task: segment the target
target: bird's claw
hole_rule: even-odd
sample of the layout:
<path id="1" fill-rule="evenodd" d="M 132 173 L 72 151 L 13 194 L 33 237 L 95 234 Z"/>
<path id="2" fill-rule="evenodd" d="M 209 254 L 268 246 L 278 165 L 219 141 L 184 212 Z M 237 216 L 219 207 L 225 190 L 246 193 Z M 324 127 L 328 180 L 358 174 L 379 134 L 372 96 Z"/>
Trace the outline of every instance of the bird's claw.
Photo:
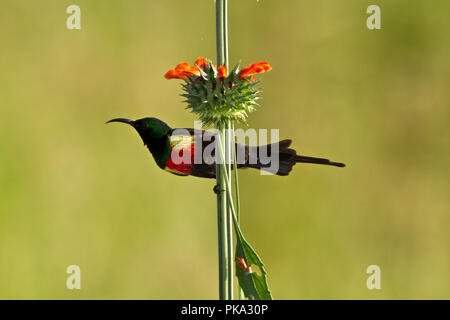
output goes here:
<path id="1" fill-rule="evenodd" d="M 223 192 L 226 190 L 224 189 L 220 189 L 219 185 L 215 185 L 213 189 L 213 190 L 215 194 L 220 194 L 218 193 Z"/>

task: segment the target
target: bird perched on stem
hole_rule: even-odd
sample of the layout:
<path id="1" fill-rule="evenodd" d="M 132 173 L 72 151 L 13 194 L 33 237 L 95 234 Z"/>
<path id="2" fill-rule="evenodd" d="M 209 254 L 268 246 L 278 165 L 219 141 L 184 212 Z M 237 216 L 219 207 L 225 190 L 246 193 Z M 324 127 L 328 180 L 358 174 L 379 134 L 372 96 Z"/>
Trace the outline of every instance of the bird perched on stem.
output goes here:
<path id="1" fill-rule="evenodd" d="M 132 120 L 123 118 L 115 118 L 106 123 L 117 122 L 125 123 L 133 127 L 139 134 L 145 144 L 153 156 L 158 166 L 162 169 L 177 175 L 185 176 L 189 175 L 204 178 L 216 178 L 216 166 L 214 150 L 209 157 L 205 152 L 208 145 L 215 142 L 215 136 L 212 132 L 208 131 L 189 129 L 172 129 L 164 122 L 156 118 L 144 118 L 136 120 Z M 262 146 L 248 146 L 235 142 L 236 154 L 243 154 L 242 161 L 237 161 L 237 168 L 253 168 L 265 170 L 281 176 L 288 175 L 296 163 L 306 163 L 326 165 L 338 167 L 345 167 L 345 164 L 331 161 L 327 159 L 298 155 L 294 149 L 289 148 L 292 141 L 288 139 L 271 144 Z M 276 171 L 271 171 L 272 165 L 263 159 L 264 155 L 270 155 L 271 159 L 278 159 L 278 166 L 276 166 Z M 195 148 L 195 141 L 202 141 L 201 142 L 201 148 Z M 195 153 L 198 149 L 202 154 L 201 157 L 196 158 Z M 196 140 L 196 136 L 201 135 L 200 139 Z"/>

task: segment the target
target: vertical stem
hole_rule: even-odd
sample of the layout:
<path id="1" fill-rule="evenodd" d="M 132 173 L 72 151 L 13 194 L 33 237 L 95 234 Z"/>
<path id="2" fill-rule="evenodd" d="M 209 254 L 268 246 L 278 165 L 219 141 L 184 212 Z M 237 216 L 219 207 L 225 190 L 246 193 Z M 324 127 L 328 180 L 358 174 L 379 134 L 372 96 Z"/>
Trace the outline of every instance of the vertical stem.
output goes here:
<path id="1" fill-rule="evenodd" d="M 216 36 L 217 58 L 217 64 L 218 66 L 222 65 L 226 65 L 228 69 L 228 39 L 227 16 L 227 0 L 216 0 Z"/>
<path id="2" fill-rule="evenodd" d="M 228 255 L 227 209 L 227 200 L 225 191 L 226 185 L 226 169 L 223 163 L 223 159 L 215 158 L 218 160 L 216 165 L 217 195 L 217 209 L 218 231 L 218 242 L 219 264 L 219 299 L 224 300 L 229 299 L 229 289 L 228 266 L 228 260 L 230 259 Z M 216 142 L 216 148 L 223 149 L 219 152 L 223 153 L 224 126 L 218 128 L 219 132 L 217 137 L 220 141 Z"/>
<path id="3" fill-rule="evenodd" d="M 231 200 L 229 193 L 226 194 L 227 200 L 227 241 L 227 252 L 229 257 L 228 264 L 228 278 L 230 279 L 228 284 L 228 288 L 230 299 L 233 299 L 233 281 L 234 277 L 233 272 L 233 265 L 234 261 L 233 256 L 233 234 L 232 229 L 233 225 L 233 221 L 231 209 L 229 206 Z M 231 120 L 228 120 L 226 130 L 225 149 L 225 153 L 227 177 L 227 189 L 231 184 L 232 152 L 232 147 L 234 146 L 232 137 L 233 137 Z"/>
<path id="4" fill-rule="evenodd" d="M 238 178 L 237 165 L 233 166 L 234 175 L 235 187 L 236 209 L 237 221 L 240 222 L 240 208 L 239 189 L 239 182 Z M 232 152 L 233 158 L 233 163 L 236 164 L 237 162 L 236 149 L 234 148 Z M 233 121 L 232 123 L 232 135 L 233 143 L 235 142 L 234 123 Z"/>
<path id="5" fill-rule="evenodd" d="M 239 188 L 239 184 L 237 166 L 237 160 L 236 149 L 235 146 L 232 150 L 233 165 L 234 179 L 235 196 L 236 202 L 236 213 L 237 223 L 240 224 L 240 209 Z M 243 292 L 238 282 L 237 286 L 238 298 L 240 300 L 244 299 L 244 297 Z M 234 146 L 235 140 L 234 122 L 231 123 L 232 135 L 232 142 Z M 230 181 L 230 186 L 231 184 L 231 179 Z M 230 176 L 231 178 L 231 173 Z"/>
<path id="6" fill-rule="evenodd" d="M 224 25 L 223 31 L 223 55 L 224 59 L 223 64 L 224 65 L 228 68 L 229 67 L 228 62 L 228 0 L 223 0 L 223 27 Z"/>
<path id="7" fill-rule="evenodd" d="M 227 167 L 226 163 L 230 161 L 225 161 L 216 164 L 216 168 L 217 190 L 219 191 L 217 195 L 218 220 L 219 262 L 219 299 L 232 299 L 233 277 L 232 241 L 231 216 L 228 203 L 229 199 L 225 189 L 227 185 L 226 176 Z M 227 17 L 227 0 L 216 0 L 216 34 L 217 56 L 217 66 L 226 65 L 228 68 L 228 52 Z M 220 139 L 223 143 L 220 144 L 216 143 L 216 148 L 223 145 L 222 154 L 226 154 L 230 143 L 228 134 L 225 134 L 227 127 L 230 128 L 230 122 L 218 127 Z"/>

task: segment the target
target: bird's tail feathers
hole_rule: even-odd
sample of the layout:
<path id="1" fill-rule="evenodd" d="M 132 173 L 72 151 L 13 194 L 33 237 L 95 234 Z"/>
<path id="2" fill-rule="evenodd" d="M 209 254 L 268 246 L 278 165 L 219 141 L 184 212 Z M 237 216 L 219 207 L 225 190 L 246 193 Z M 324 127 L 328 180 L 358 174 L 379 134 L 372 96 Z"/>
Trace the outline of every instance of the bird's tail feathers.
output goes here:
<path id="1" fill-rule="evenodd" d="M 278 144 L 278 159 L 279 165 L 275 172 L 271 164 L 262 164 L 259 160 L 257 164 L 247 166 L 249 167 L 258 168 L 281 176 L 285 176 L 289 174 L 296 163 L 305 163 L 326 165 L 340 167 L 345 167 L 345 164 L 331 161 L 327 159 L 321 158 L 298 155 L 294 149 L 289 148 L 292 142 L 289 138 L 276 143 L 264 146 L 257 147 L 258 149 L 258 161 L 261 157 L 263 150 L 267 156 L 272 157 L 272 150 L 276 150 L 275 144 Z"/>

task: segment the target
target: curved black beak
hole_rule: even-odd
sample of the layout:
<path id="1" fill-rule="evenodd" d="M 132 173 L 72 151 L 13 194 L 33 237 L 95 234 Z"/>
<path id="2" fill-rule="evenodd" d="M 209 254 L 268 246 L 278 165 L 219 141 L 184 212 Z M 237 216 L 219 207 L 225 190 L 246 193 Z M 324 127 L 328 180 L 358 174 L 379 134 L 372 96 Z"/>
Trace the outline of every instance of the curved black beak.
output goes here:
<path id="1" fill-rule="evenodd" d="M 134 126 L 135 121 L 133 120 L 128 119 L 124 118 L 117 118 L 110 120 L 105 123 L 108 124 L 106 123 L 116 122 L 120 122 L 128 124 L 132 126 Z"/>

